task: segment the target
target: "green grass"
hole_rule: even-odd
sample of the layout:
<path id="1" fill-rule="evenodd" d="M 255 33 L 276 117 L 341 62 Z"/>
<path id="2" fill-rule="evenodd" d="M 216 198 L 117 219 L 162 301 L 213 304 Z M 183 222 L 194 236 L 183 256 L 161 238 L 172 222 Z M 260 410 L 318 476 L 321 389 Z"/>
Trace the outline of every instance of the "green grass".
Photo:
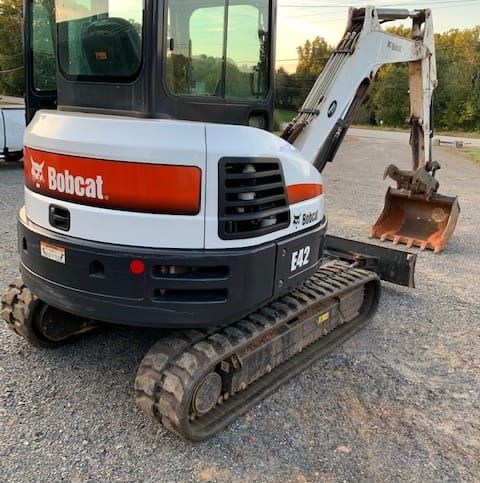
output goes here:
<path id="1" fill-rule="evenodd" d="M 466 148 L 464 151 L 475 161 L 478 163 L 480 163 L 480 148 Z"/>
<path id="2" fill-rule="evenodd" d="M 288 123 L 296 116 L 297 112 L 296 111 L 280 109 L 275 109 L 274 114 L 274 134 L 279 135 L 282 133 L 281 124 Z"/>
<path id="3" fill-rule="evenodd" d="M 297 112 L 295 111 L 279 109 L 276 109 L 274 114 L 275 116 L 275 120 L 280 124 L 289 122 L 296 116 Z"/>

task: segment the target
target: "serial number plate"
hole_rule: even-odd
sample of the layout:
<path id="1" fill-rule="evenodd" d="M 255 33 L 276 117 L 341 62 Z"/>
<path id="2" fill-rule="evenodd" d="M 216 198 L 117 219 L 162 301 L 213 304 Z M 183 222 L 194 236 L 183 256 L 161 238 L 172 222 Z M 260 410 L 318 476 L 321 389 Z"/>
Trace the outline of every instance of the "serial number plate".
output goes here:
<path id="1" fill-rule="evenodd" d="M 53 245 L 42 241 L 40 244 L 41 256 L 50 260 L 54 261 L 58 263 L 65 264 L 66 262 L 66 252 L 64 248 Z"/>

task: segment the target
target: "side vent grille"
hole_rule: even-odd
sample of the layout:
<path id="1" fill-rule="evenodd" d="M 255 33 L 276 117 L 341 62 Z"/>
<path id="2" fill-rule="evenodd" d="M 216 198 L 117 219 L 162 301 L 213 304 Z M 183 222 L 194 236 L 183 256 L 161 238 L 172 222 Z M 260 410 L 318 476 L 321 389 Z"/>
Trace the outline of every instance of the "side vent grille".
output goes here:
<path id="1" fill-rule="evenodd" d="M 219 164 L 219 234 L 222 239 L 240 239 L 261 236 L 288 227 L 290 222 L 289 208 L 286 193 L 286 189 L 281 164 L 278 159 L 234 158 L 223 158 Z"/>

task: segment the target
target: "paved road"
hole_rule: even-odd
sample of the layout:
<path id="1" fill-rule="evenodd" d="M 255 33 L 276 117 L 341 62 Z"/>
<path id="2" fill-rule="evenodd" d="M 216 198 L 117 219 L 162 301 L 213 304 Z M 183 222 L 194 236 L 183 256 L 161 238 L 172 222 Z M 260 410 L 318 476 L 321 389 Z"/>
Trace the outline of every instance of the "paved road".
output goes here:
<path id="1" fill-rule="evenodd" d="M 22 106 L 24 106 L 25 102 L 23 97 L 15 97 L 2 95 L 1 97 L 0 95 L 0 104 L 5 103 L 10 105 L 11 104 Z"/>
<path id="2" fill-rule="evenodd" d="M 384 140 L 391 140 L 401 142 L 408 142 L 409 138 L 409 134 L 404 132 L 390 131 L 356 128 L 351 128 L 348 130 L 349 135 L 361 138 Z M 480 136 L 477 138 L 470 138 L 451 136 L 436 135 L 435 138 L 441 141 L 442 143 L 453 144 L 457 141 L 463 142 L 465 147 L 480 147 Z"/>
<path id="3" fill-rule="evenodd" d="M 0 96 L 0 108 L 13 108 L 20 109 L 25 107 L 24 101 L 23 98 L 18 98 L 7 96 Z"/>
<path id="4" fill-rule="evenodd" d="M 416 291 L 387 286 L 378 315 L 371 325 L 333 354 L 309 368 L 214 439 L 196 447 L 177 440 L 134 408 L 132 397 L 134 369 L 159 333 L 121 328 L 99 334 L 54 352 L 35 349 L 0 327 L 0 480 L 17 482 L 192 481 L 258 482 L 379 481 L 477 481 L 480 464 L 480 344 L 478 279 L 480 271 L 480 167 L 462 158 L 459 152 L 442 147 L 436 156 L 445 165 L 440 175 L 444 193 L 458 193 L 462 204 L 462 217 L 455 237 L 444 255 L 423 254 L 419 257 Z M 408 167 L 409 146 L 396 140 L 347 139 L 335 163 L 327 169 L 326 184 L 331 233 L 364 240 L 369 226 L 379 212 L 387 183 L 380 180 L 385 165 L 393 161 Z M 0 265 L 0 284 L 2 289 L 16 273 L 17 261 L 14 217 L 22 197 L 22 171 L 17 168 L 0 166 L 0 218 L 3 222 Z"/>

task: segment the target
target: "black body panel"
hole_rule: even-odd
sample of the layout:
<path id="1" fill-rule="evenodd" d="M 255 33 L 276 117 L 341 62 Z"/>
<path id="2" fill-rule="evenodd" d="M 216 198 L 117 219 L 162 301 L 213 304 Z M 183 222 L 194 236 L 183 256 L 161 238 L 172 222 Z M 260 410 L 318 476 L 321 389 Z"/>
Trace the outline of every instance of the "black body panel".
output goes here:
<path id="1" fill-rule="evenodd" d="M 335 259 L 337 258 L 354 263 L 361 267 L 375 272 L 382 280 L 411 288 L 415 288 L 415 281 L 414 279 L 417 254 L 400 250 L 393 249 L 334 236 L 328 234 L 325 239 L 325 254 Z"/>
<path id="2" fill-rule="evenodd" d="M 261 306 L 267 301 L 286 293 L 312 275 L 321 263 L 326 227 L 325 222 L 291 237 L 250 248 L 218 250 L 183 250 L 128 247 L 80 240 L 47 231 L 26 221 L 21 215 L 18 225 L 22 275 L 27 286 L 40 298 L 52 306 L 73 314 L 101 321 L 130 325 L 158 327 L 204 327 L 228 324 Z M 41 242 L 65 249 L 65 264 L 43 257 L 40 248 Z M 288 269 L 291 265 L 290 258 L 299 248 L 310 246 L 310 256 L 306 265 L 296 264 L 293 271 Z M 144 275 L 133 275 L 130 271 L 131 260 L 142 260 L 145 265 Z M 177 267 L 177 273 L 172 275 L 166 267 Z"/>

